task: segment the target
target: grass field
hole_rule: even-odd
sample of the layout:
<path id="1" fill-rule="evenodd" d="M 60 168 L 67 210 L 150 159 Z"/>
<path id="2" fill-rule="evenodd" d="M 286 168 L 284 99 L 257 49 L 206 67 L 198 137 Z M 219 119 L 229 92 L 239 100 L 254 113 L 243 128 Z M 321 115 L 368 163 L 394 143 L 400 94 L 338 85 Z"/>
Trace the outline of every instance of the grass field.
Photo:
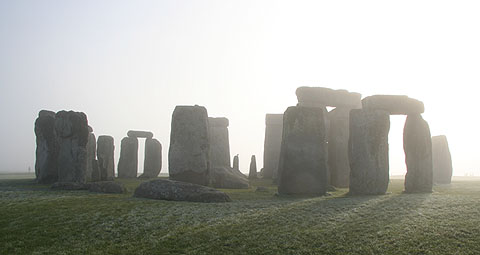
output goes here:
<path id="1" fill-rule="evenodd" d="M 403 180 L 395 179 L 391 181 L 388 195 L 379 196 L 347 197 L 345 188 L 324 197 L 275 197 L 276 187 L 260 180 L 252 183 L 252 188 L 248 190 L 225 190 L 234 201 L 230 203 L 209 204 L 162 201 L 132 198 L 133 189 L 141 182 L 136 180 L 121 180 L 128 188 L 128 193 L 123 195 L 96 194 L 83 191 L 54 191 L 45 186 L 36 184 L 30 176 L 0 175 L 0 254 L 320 254 L 480 254 L 480 179 L 459 179 L 447 186 L 435 186 L 433 194 L 403 194 Z M 255 186 L 268 186 L 269 192 L 255 192 Z"/>

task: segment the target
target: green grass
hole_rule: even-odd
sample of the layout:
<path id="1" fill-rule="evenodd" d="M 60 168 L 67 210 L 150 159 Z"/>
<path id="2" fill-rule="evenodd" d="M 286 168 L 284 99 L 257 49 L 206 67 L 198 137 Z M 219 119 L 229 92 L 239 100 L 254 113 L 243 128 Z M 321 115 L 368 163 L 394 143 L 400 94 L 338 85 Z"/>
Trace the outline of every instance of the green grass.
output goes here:
<path id="1" fill-rule="evenodd" d="M 163 201 L 133 198 L 131 193 L 142 180 L 121 180 L 128 188 L 128 194 L 117 195 L 90 193 L 86 191 L 54 191 L 43 185 L 36 185 L 32 179 L 11 178 L 0 175 L 0 254 L 228 254 L 454 254 L 477 254 L 480 250 L 480 179 L 459 179 L 450 185 L 436 186 L 433 194 L 403 194 L 403 180 L 393 179 L 387 195 L 351 197 L 345 196 L 347 189 L 340 189 L 324 197 L 275 197 L 276 187 L 263 180 L 253 181 L 253 188 L 246 190 L 225 190 L 234 201 L 230 203 L 217 203 L 211 204 Z M 256 186 L 268 186 L 268 192 L 255 192 Z"/>

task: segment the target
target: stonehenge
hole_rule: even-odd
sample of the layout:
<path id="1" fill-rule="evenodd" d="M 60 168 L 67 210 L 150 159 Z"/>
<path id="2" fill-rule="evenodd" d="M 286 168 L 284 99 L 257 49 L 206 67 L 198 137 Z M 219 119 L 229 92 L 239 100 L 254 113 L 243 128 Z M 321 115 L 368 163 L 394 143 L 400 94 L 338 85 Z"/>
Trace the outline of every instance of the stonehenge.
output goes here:
<path id="1" fill-rule="evenodd" d="M 98 136 L 97 147 L 97 154 L 98 170 L 98 174 L 97 181 L 111 181 L 114 179 L 115 175 L 114 151 L 114 138 L 106 135 Z"/>
<path id="2" fill-rule="evenodd" d="M 264 159 L 262 174 L 263 178 L 270 179 L 277 179 L 278 167 L 282 137 L 283 127 L 283 114 L 267 114 L 265 124 L 266 122 L 263 159 Z"/>
<path id="3" fill-rule="evenodd" d="M 53 183 L 58 180 L 57 161 L 57 150 L 55 132 L 54 128 L 55 122 L 55 113 L 51 111 L 41 110 L 38 115 L 38 117 L 35 122 L 35 126 L 34 130 L 36 137 L 36 150 L 35 173 L 37 182 L 42 183 Z"/>
<path id="4" fill-rule="evenodd" d="M 433 172 L 433 182 L 437 184 L 450 184 L 452 176 L 452 161 L 448 143 L 446 136 L 442 135 L 438 136 L 432 136 L 432 150 Z"/>
<path id="5" fill-rule="evenodd" d="M 201 106 L 176 106 L 172 116 L 170 144 L 168 157 L 169 161 L 169 178 L 172 180 L 187 182 L 207 186 L 209 183 L 210 154 L 208 114 L 206 108 Z"/>
<path id="6" fill-rule="evenodd" d="M 229 134 L 228 132 L 229 120 L 226 118 L 216 118 L 208 117 L 209 129 L 210 153 L 210 163 L 211 167 L 231 167 L 230 154 Z"/>
<path id="7" fill-rule="evenodd" d="M 161 170 L 162 164 L 162 148 L 161 144 L 157 139 L 151 138 L 147 138 L 145 142 L 145 150 L 144 167 L 144 171 L 141 177 L 144 178 L 153 178 L 158 176 Z"/>
<path id="8" fill-rule="evenodd" d="M 255 155 L 252 155 L 250 164 L 249 173 L 249 177 L 247 178 L 252 179 L 256 179 L 257 177 L 257 172 L 256 159 Z"/>
<path id="9" fill-rule="evenodd" d="M 407 168 L 407 173 L 405 177 L 405 192 L 410 193 L 419 193 L 432 192 L 433 180 L 432 144 L 430 131 L 428 123 L 424 120 L 420 114 L 410 114 L 407 118 L 404 129 L 404 145 L 405 157 Z"/>
<path id="10" fill-rule="evenodd" d="M 86 183 L 87 152 L 87 145 L 89 133 L 87 117 L 84 113 L 71 111 L 61 111 L 55 114 L 55 130 L 57 139 L 58 151 L 57 168 L 58 166 L 58 182 L 67 182 Z"/>
<path id="11" fill-rule="evenodd" d="M 350 112 L 349 126 L 350 125 L 349 134 L 348 153 L 350 169 L 349 193 L 353 195 L 371 195 L 384 194 L 388 188 L 389 176 L 388 134 L 390 127 L 390 120 L 389 113 L 383 110 L 371 110 L 355 109 Z"/>
<path id="12" fill-rule="evenodd" d="M 136 178 L 138 170 L 138 139 L 135 137 L 124 137 L 121 141 L 121 146 L 120 157 L 118 165 L 118 178 Z"/>
<path id="13" fill-rule="evenodd" d="M 283 118 L 283 135 L 279 165 L 279 179 L 278 194 L 311 194 L 322 195 L 326 193 L 328 184 L 327 178 L 328 174 L 327 157 L 327 150 L 325 114 L 325 109 L 318 107 L 312 107 L 294 106 L 288 108 L 285 112 Z"/>

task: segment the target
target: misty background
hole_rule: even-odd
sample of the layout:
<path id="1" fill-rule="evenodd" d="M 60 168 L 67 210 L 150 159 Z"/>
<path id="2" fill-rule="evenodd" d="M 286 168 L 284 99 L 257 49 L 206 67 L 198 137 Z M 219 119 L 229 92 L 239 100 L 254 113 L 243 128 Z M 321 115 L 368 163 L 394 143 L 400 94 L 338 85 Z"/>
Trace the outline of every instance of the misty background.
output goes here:
<path id="1" fill-rule="evenodd" d="M 332 2 L 308 1 L 143 1 L 0 0 L 0 172 L 26 172 L 29 166 L 34 171 L 35 147 L 34 122 L 40 109 L 85 111 L 96 136 L 106 134 L 115 137 L 115 165 L 119 164 L 120 140 L 132 129 L 152 131 L 163 147 L 163 173 L 168 173 L 168 156 L 171 116 L 176 105 L 201 105 L 206 107 L 210 117 L 227 117 L 229 121 L 231 155 L 240 154 L 240 171 L 247 172 L 251 155 L 256 155 L 258 170 L 263 166 L 263 149 L 266 113 L 283 113 L 288 106 L 296 105 L 295 89 L 300 86 L 319 86 L 358 92 L 364 97 L 375 94 L 404 94 L 425 102 L 424 118 L 429 123 L 432 135 L 446 134 L 449 142 L 455 175 L 480 174 L 480 161 L 478 153 L 480 122 L 478 116 L 479 103 L 477 91 L 480 84 L 480 3 L 476 1 L 336 1 Z M 396 175 L 406 172 L 402 142 L 404 116 L 392 116 L 390 136 L 390 173 Z M 143 171 L 143 139 L 139 151 L 139 172 Z"/>

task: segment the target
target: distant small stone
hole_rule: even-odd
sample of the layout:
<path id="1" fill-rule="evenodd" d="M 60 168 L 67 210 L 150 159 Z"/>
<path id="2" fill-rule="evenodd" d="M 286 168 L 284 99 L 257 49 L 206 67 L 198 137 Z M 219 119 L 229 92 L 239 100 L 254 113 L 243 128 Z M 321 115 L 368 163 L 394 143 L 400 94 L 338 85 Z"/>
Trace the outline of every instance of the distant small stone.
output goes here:
<path id="1" fill-rule="evenodd" d="M 51 187 L 51 189 L 58 190 L 85 190 L 88 188 L 85 184 L 77 182 L 55 182 Z"/>
<path id="2" fill-rule="evenodd" d="M 87 186 L 89 191 L 91 192 L 106 193 L 110 193 L 121 194 L 126 192 L 126 189 L 123 184 L 117 182 L 111 181 L 103 181 L 101 182 L 95 182 L 89 183 L 85 186 Z"/>
<path id="3" fill-rule="evenodd" d="M 268 192 L 268 188 L 266 187 L 260 186 L 258 187 L 257 187 L 255 191 L 258 192 Z"/>
<path id="4" fill-rule="evenodd" d="M 231 198 L 225 193 L 212 188 L 190 183 L 169 180 L 161 179 L 158 179 L 144 182 L 137 187 L 134 193 L 134 197 L 148 198 L 162 200 L 180 201 L 199 202 L 230 202 Z"/>

